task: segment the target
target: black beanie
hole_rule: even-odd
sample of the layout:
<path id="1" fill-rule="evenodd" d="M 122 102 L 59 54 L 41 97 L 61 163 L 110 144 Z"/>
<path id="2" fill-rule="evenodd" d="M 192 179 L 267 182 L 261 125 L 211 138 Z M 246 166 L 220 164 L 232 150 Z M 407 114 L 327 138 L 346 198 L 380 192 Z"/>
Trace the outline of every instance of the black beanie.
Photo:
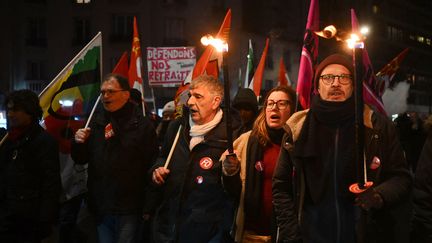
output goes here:
<path id="1" fill-rule="evenodd" d="M 332 64 L 338 64 L 346 67 L 350 72 L 352 76 L 354 74 L 354 70 L 352 62 L 349 58 L 351 57 L 341 54 L 332 54 L 324 59 L 317 67 L 315 72 L 315 76 L 314 80 L 316 89 L 318 88 L 319 80 L 319 78 L 324 68 Z"/>
<path id="2" fill-rule="evenodd" d="M 237 110 L 242 109 L 250 110 L 257 114 L 258 110 L 258 105 L 257 98 L 253 91 L 251 89 L 247 88 L 240 88 L 234 98 L 232 106 Z"/>

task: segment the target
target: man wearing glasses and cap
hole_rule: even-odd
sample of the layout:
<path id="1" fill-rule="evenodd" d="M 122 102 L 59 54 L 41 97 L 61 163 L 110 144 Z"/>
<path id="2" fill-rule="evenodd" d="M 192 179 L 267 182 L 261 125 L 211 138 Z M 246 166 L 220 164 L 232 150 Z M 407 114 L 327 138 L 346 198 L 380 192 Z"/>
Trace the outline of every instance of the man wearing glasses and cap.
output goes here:
<path id="1" fill-rule="evenodd" d="M 97 229 L 100 243 L 108 242 L 129 243 L 137 242 L 138 226 L 143 213 L 145 191 L 147 184 L 147 172 L 157 155 L 156 133 L 149 120 L 143 116 L 142 109 L 136 104 L 130 101 L 130 88 L 126 78 L 117 74 L 108 74 L 101 85 L 101 99 L 104 109 L 91 120 L 89 128 L 82 128 L 76 132 L 71 154 L 75 162 L 81 164 L 88 163 L 88 197 L 89 209 L 97 218 Z"/>
<path id="2" fill-rule="evenodd" d="M 353 194 L 348 187 L 357 181 L 355 154 L 355 107 L 353 93 L 353 63 L 343 55 L 335 54 L 326 58 L 318 65 L 315 75 L 315 83 L 319 95 L 313 95 L 310 109 L 293 114 L 287 123 L 291 131 L 284 138 L 280 155 L 273 179 L 273 198 L 279 232 L 279 242 L 397 242 L 394 225 L 401 221 L 393 209 L 401 204 L 410 190 L 411 178 L 394 126 L 387 118 L 373 111 L 369 106 L 365 105 L 363 113 L 365 130 L 365 153 L 367 176 L 367 181 L 373 182 L 373 186 L 361 193 Z M 366 222 L 366 227 L 359 231 L 360 222 Z M 367 214 L 360 214 L 360 209 L 365 210 Z"/>

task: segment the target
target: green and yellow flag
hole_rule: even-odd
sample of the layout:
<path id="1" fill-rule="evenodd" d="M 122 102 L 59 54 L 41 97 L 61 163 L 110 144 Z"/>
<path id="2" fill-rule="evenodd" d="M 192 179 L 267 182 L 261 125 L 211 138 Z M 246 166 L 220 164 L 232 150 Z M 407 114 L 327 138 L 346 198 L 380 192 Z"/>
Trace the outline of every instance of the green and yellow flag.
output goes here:
<path id="1" fill-rule="evenodd" d="M 100 32 L 70 61 L 70 62 L 53 80 L 41 93 L 39 97 L 41 106 L 43 110 L 43 124 L 46 129 L 59 143 L 62 180 L 63 187 L 66 195 L 64 195 L 66 200 L 82 193 L 86 190 L 86 173 L 79 173 L 86 170 L 83 168 L 78 171 L 70 156 L 71 140 L 76 130 L 83 127 L 97 99 L 99 92 L 102 72 L 101 68 L 102 54 L 102 36 Z"/>

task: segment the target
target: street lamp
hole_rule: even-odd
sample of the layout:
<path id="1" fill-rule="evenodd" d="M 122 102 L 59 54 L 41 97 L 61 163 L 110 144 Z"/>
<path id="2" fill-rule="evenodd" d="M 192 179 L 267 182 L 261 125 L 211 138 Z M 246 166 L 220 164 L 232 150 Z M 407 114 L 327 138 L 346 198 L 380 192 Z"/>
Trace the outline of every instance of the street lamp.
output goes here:
<path id="1" fill-rule="evenodd" d="M 230 155 L 234 153 L 233 146 L 233 140 L 232 133 L 233 135 L 232 126 L 232 121 L 230 111 L 230 86 L 228 68 L 227 60 L 228 50 L 228 43 L 221 39 L 214 38 L 210 35 L 206 35 L 201 38 L 201 43 L 205 46 L 210 45 L 214 47 L 216 51 L 222 53 L 222 65 L 224 85 L 224 100 L 225 106 L 224 110 L 226 121 L 226 131 L 228 151 Z"/>

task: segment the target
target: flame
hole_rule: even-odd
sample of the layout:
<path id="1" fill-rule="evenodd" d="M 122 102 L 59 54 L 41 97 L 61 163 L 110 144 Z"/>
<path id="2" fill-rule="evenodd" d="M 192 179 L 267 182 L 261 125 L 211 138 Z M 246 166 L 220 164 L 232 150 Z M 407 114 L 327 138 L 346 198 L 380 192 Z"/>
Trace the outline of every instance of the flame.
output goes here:
<path id="1" fill-rule="evenodd" d="M 210 35 L 209 34 L 204 36 L 201 39 L 201 43 L 205 46 L 211 45 L 219 52 L 227 52 L 228 50 L 228 44 L 221 39 L 214 38 Z"/>
<path id="2" fill-rule="evenodd" d="M 350 36 L 352 37 L 344 41 L 346 41 L 347 42 L 348 48 L 352 49 L 355 48 L 364 48 L 364 43 L 357 34 L 352 33 Z"/>

